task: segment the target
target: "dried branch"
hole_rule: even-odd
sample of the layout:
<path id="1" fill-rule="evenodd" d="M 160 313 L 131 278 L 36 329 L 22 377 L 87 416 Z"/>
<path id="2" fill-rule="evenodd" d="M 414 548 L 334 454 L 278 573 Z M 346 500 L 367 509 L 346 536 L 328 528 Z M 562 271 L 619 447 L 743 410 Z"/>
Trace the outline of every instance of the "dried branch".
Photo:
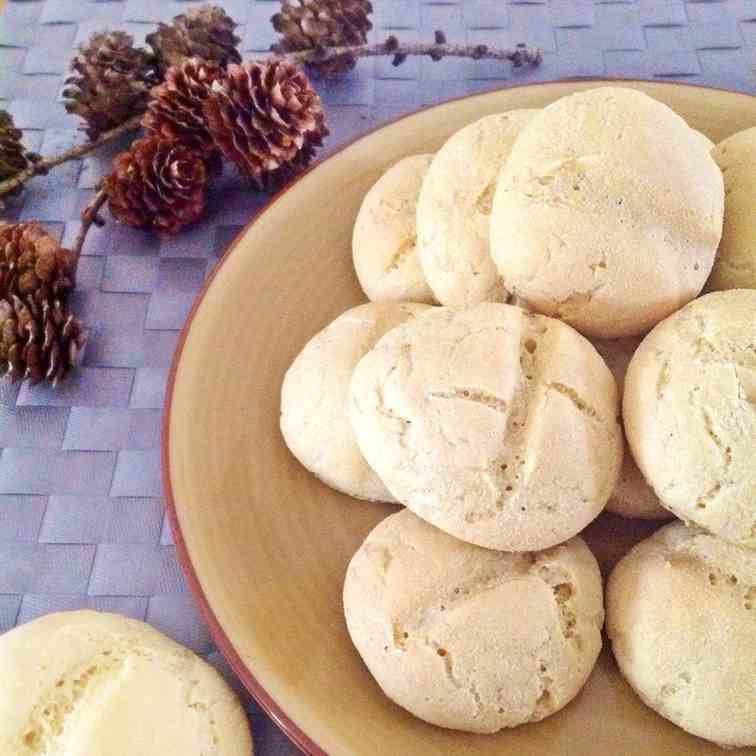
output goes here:
<path id="1" fill-rule="evenodd" d="M 497 48 L 486 45 L 464 45 L 447 43 L 443 33 L 436 31 L 434 43 L 403 43 L 391 35 L 385 42 L 365 45 L 338 47 L 324 47 L 286 54 L 285 58 L 300 63 L 319 63 L 345 55 L 352 55 L 356 57 L 375 57 L 393 55 L 395 65 L 399 65 L 410 56 L 425 56 L 437 61 L 445 57 L 463 57 L 475 59 L 491 59 L 511 62 L 514 67 L 537 66 L 542 60 L 542 53 L 540 49 L 519 43 L 515 48 Z"/>
<path id="2" fill-rule="evenodd" d="M 114 140 L 124 134 L 138 129 L 143 115 L 140 113 L 133 116 L 118 126 L 102 133 L 95 139 L 73 147 L 58 155 L 39 160 L 31 164 L 26 168 L 10 178 L 0 182 L 0 198 L 26 183 L 35 176 L 48 173 L 51 169 L 71 160 L 77 159 L 89 153 L 103 145 Z"/>
<path id="3" fill-rule="evenodd" d="M 104 225 L 105 221 L 98 215 L 99 211 L 107 199 L 107 193 L 100 183 L 94 196 L 85 208 L 81 214 L 82 224 L 71 248 L 74 256 L 74 270 L 76 269 L 86 237 L 92 225 L 100 227 Z"/>
<path id="4" fill-rule="evenodd" d="M 410 56 L 426 56 L 437 62 L 445 57 L 465 57 L 477 60 L 488 59 L 512 62 L 513 67 L 538 66 L 542 60 L 541 50 L 521 43 L 513 48 L 497 48 L 482 44 L 476 45 L 449 44 L 443 32 L 436 30 L 434 43 L 402 43 L 393 35 L 381 43 L 352 46 L 322 47 L 298 52 L 288 53 L 283 56 L 296 63 L 320 63 L 346 55 L 351 55 L 358 58 L 365 57 L 393 56 L 393 65 L 399 66 Z M 0 182 L 0 197 L 8 194 L 37 175 L 45 174 L 51 169 L 71 160 L 80 158 L 122 135 L 139 128 L 143 112 L 135 114 L 122 124 L 101 134 L 95 139 L 76 146 L 58 155 L 40 159 L 10 178 Z M 81 228 L 88 231 L 90 224 Z"/>

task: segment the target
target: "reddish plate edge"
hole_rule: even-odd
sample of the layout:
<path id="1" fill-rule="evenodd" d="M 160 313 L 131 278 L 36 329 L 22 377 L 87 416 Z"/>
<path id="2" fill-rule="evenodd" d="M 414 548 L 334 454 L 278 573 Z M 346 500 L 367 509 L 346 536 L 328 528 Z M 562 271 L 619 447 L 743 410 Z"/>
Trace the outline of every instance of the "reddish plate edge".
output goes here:
<path id="1" fill-rule="evenodd" d="M 212 637 L 219 650 L 247 690 L 290 740 L 308 756 L 328 756 L 327 752 L 309 737 L 287 714 L 265 689 L 250 671 L 235 648 L 212 609 L 193 566 L 180 526 L 170 478 L 169 438 L 172 403 L 177 370 L 193 320 L 215 277 L 239 243 L 261 216 L 282 196 L 291 189 L 305 176 L 320 165 L 374 132 L 410 117 L 418 112 L 498 91 L 574 82 L 593 83 L 599 85 L 604 83 L 655 84 L 678 87 L 715 90 L 750 97 L 750 93 L 692 83 L 664 80 L 611 77 L 573 77 L 561 79 L 528 83 L 504 87 L 495 87 L 445 101 L 429 108 L 422 108 L 381 124 L 348 141 L 323 160 L 315 163 L 272 197 L 240 231 L 225 251 L 198 293 L 183 327 L 171 364 L 167 383 L 166 400 L 162 422 L 161 447 L 161 464 L 167 514 L 176 547 L 178 560 L 195 601 L 208 625 Z"/>

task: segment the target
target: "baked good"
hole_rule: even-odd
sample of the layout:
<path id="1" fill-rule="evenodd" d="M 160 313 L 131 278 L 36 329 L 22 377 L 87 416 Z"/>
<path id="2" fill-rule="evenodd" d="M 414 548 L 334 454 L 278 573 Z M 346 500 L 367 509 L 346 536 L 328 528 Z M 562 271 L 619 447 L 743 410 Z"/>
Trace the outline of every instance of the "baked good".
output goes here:
<path id="1" fill-rule="evenodd" d="M 451 136 L 434 157 L 423 183 L 417 207 L 418 253 L 426 279 L 440 304 L 454 306 L 471 306 L 483 301 L 506 301 L 506 294 L 489 251 L 489 223 L 492 200 L 498 174 L 522 128 L 539 111 L 535 110 L 516 110 L 485 117 L 463 128 Z"/>
<path id="2" fill-rule="evenodd" d="M 601 577 L 595 559 L 580 537 L 544 552 L 516 554 L 486 550 L 452 538 L 405 510 L 386 518 L 369 535 L 348 566 L 344 589 L 345 616 L 351 638 L 374 678 L 389 698 L 421 719 L 443 727 L 485 734 L 541 719 L 563 708 L 581 690 L 599 655 L 604 614 Z"/>
<path id="3" fill-rule="evenodd" d="M 513 551 L 546 549 L 575 535 L 601 512 L 616 482 L 622 459 L 622 438 L 618 417 L 618 400 L 614 378 L 591 344 L 567 324 L 505 304 L 483 303 L 463 311 L 437 306 L 390 332 L 359 362 L 352 376 L 350 410 L 353 426 L 362 453 L 395 498 L 421 517 L 459 539 L 489 548 Z"/>
<path id="4" fill-rule="evenodd" d="M 76 756 L 251 756 L 252 741 L 247 718 L 239 700 L 218 673 L 199 657 L 142 622 L 116 615 L 85 610 L 48 615 L 12 630 L 0 638 L 0 752 L 5 756 L 30 756 L 34 754 L 62 754 Z"/>
<path id="5" fill-rule="evenodd" d="M 625 445 L 622 468 L 615 488 L 606 505 L 606 510 L 628 518 L 651 519 L 670 519 L 673 514 L 663 507 L 655 493 L 645 480 L 636 463 L 629 448 Z M 615 379 L 620 398 L 623 392 L 625 376 L 630 360 L 642 340 L 634 336 L 622 339 L 604 340 L 595 340 L 591 342 L 607 364 Z"/>
<path id="6" fill-rule="evenodd" d="M 718 144 L 712 153 L 724 176 L 725 196 L 725 213 L 723 235 L 708 286 L 712 290 L 739 288 L 756 288 L 756 225 L 754 221 L 754 197 L 756 193 L 756 126 L 735 134 Z"/>
<path id="7" fill-rule="evenodd" d="M 703 147 L 704 146 L 707 150 L 711 151 L 715 146 L 714 142 L 707 137 L 706 135 L 699 131 L 691 128 L 691 132 L 695 139 L 697 139 Z"/>
<path id="8" fill-rule="evenodd" d="M 699 294 L 711 270 L 722 229 L 724 195 L 722 177 L 711 155 L 682 119 L 666 106 L 638 91 L 619 87 L 603 87 L 564 97 L 537 114 L 521 132 L 502 171 L 494 198 L 491 220 L 491 252 L 506 287 L 523 298 L 535 311 L 561 318 L 590 337 L 611 338 L 641 334 Z"/>
<path id="9" fill-rule="evenodd" d="M 607 586 L 607 630 L 621 672 L 647 705 L 688 732 L 724 746 L 756 746 L 756 577 L 756 551 L 729 544 L 703 530 L 677 522 L 666 526 L 633 548 L 614 569 Z"/>
<path id="10" fill-rule="evenodd" d="M 280 424 L 285 443 L 302 464 L 328 485 L 353 497 L 376 501 L 393 501 L 392 497 L 361 455 L 354 437 L 347 408 L 349 384 L 355 365 L 384 334 L 399 324 L 414 318 L 428 307 L 422 304 L 385 302 L 364 304 L 347 310 L 308 342 L 287 371 L 282 387 Z"/>
<path id="11" fill-rule="evenodd" d="M 756 547 L 756 466 L 753 459 L 756 448 L 756 290 L 733 290 L 704 295 L 659 324 L 643 341 L 630 362 L 625 382 L 623 408 L 624 427 L 636 462 L 665 507 L 684 520 L 691 521 L 729 541 Z"/>
<path id="12" fill-rule="evenodd" d="M 410 301 L 434 303 L 433 295 L 425 279 L 417 253 L 416 208 L 420 188 L 433 156 L 429 153 L 404 157 L 388 169 L 370 189 L 363 200 L 354 226 L 352 244 L 354 266 L 359 282 L 368 298 L 373 301 Z"/>

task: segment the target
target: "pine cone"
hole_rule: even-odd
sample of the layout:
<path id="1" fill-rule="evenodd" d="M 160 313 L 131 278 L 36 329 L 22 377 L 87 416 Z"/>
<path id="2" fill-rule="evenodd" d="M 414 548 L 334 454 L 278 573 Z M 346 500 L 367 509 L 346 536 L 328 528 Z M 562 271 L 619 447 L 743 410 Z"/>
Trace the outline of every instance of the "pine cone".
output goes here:
<path id="1" fill-rule="evenodd" d="M 0 223 L 0 297 L 7 298 L 14 294 L 38 303 L 44 300 L 64 299 L 74 284 L 74 256 L 70 251 L 61 247 L 55 238 L 51 236 L 38 223 Z"/>
<path id="2" fill-rule="evenodd" d="M 87 45 L 82 47 L 71 63 L 73 74 L 66 79 L 66 87 L 63 91 L 66 110 L 83 118 L 88 124 L 87 133 L 93 140 L 102 132 L 119 125 L 136 113 L 143 111 L 146 107 L 151 87 L 157 82 L 153 59 L 144 49 L 133 47 L 133 37 L 124 32 L 94 33 Z"/>
<path id="3" fill-rule="evenodd" d="M 0 182 L 11 178 L 26 168 L 30 162 L 34 162 L 40 158 L 34 153 L 27 152 L 21 142 L 22 132 L 16 128 L 11 115 L 6 110 L 0 110 Z M 22 189 L 18 186 L 14 192 Z"/>
<path id="4" fill-rule="evenodd" d="M 36 302 L 28 298 L 24 301 L 15 294 L 8 299 L 0 299 L 0 376 L 9 376 L 12 381 L 27 379 L 33 384 L 46 380 L 55 385 L 69 373 L 79 362 L 86 342 L 86 336 L 81 323 L 60 300 Z"/>
<path id="5" fill-rule="evenodd" d="M 274 29 L 282 35 L 280 42 L 270 48 L 278 54 L 308 50 L 324 51 L 329 47 L 361 45 L 367 43 L 367 32 L 373 27 L 368 17 L 373 9 L 369 0 L 281 0 L 282 9 L 271 18 Z M 307 63 L 321 74 L 328 76 L 341 74 L 353 68 L 356 62 L 354 55 L 346 54 L 327 61 Z"/>
<path id="6" fill-rule="evenodd" d="M 174 234 L 182 227 L 197 220 L 202 215 L 205 205 L 205 191 L 207 179 L 207 169 L 202 157 L 181 141 L 166 141 L 153 136 L 134 141 L 129 150 L 121 153 L 114 160 L 114 172 L 104 180 L 110 211 L 121 222 L 137 228 L 152 228 Z"/>
<path id="7" fill-rule="evenodd" d="M 177 16 L 170 25 L 160 23 L 157 30 L 146 37 L 147 43 L 153 48 L 160 70 L 163 74 L 172 66 L 179 65 L 189 58 L 198 57 L 221 66 L 241 62 L 241 56 L 237 48 L 240 38 L 233 33 L 237 25 L 220 6 L 204 5 Z"/>
<path id="8" fill-rule="evenodd" d="M 216 145 L 226 157 L 251 177 L 260 188 L 266 188 L 269 184 L 302 169 L 311 159 L 324 136 L 328 134 L 321 102 L 302 69 L 285 60 L 274 59 L 266 62 L 228 66 L 226 79 L 215 81 L 204 104 L 208 128 Z"/>
<path id="9" fill-rule="evenodd" d="M 190 145 L 192 149 L 204 155 L 208 155 L 215 150 L 207 128 L 203 111 L 203 103 L 209 94 L 212 82 L 225 76 L 225 71 L 213 63 L 208 63 L 198 58 L 192 58 L 168 69 L 164 82 L 153 90 L 152 97 L 142 124 L 146 129 L 162 139 L 174 140 L 179 139 Z"/>

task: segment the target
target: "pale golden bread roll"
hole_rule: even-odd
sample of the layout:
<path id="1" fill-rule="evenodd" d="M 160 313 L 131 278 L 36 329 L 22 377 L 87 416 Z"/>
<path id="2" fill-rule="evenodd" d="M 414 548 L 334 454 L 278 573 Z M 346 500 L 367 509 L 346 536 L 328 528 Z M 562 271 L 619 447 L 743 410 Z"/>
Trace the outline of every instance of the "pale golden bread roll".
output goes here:
<path id="1" fill-rule="evenodd" d="M 718 253 L 708 285 L 709 289 L 716 290 L 739 288 L 756 288 L 756 127 L 734 134 L 718 144 L 712 153 L 724 176 L 725 196 L 724 230 Z"/>
<path id="2" fill-rule="evenodd" d="M 363 200 L 354 226 L 352 244 L 354 266 L 359 282 L 368 299 L 375 301 L 408 301 L 434 303 L 434 297 L 425 279 L 417 253 L 416 208 L 419 192 L 433 155 L 421 154 L 403 158 L 388 169 L 370 189 Z"/>
<path id="3" fill-rule="evenodd" d="M 486 550 L 454 539 L 405 510 L 384 520 L 371 532 L 350 563 L 344 585 L 344 608 L 350 636 L 367 666 L 387 696 L 418 717 L 442 727 L 485 733 L 540 720 L 562 708 L 578 693 L 588 677 L 600 652 L 603 617 L 602 582 L 595 559 L 580 537 L 544 552 L 517 554 Z"/>
<path id="4" fill-rule="evenodd" d="M 483 301 L 505 301 L 507 292 L 503 289 L 489 250 L 489 218 L 498 174 L 523 126 L 539 111 L 535 110 L 516 110 L 485 117 L 463 128 L 450 137 L 434 157 L 423 183 L 417 207 L 418 252 L 425 276 L 439 303 L 451 306 L 471 306 Z"/>
<path id="5" fill-rule="evenodd" d="M 390 332 L 359 362 L 352 377 L 350 407 L 352 423 L 362 453 L 397 500 L 428 521 L 457 538 L 488 548 L 517 551 L 547 548 L 574 536 L 601 512 L 616 482 L 622 459 L 622 436 L 618 418 L 618 398 L 614 378 L 592 345 L 576 331 L 560 321 L 529 313 L 508 304 L 484 303 L 464 311 L 435 307 Z"/>
<path id="6" fill-rule="evenodd" d="M 287 445 L 297 459 L 309 470 L 331 487 L 357 498 L 376 501 L 392 501 L 392 497 L 361 455 L 351 425 L 348 410 L 349 385 L 355 365 L 383 335 L 399 324 L 414 318 L 428 307 L 422 304 L 384 302 L 361 305 L 348 310 L 312 338 L 304 347 L 287 372 L 282 385 L 280 426 Z"/>
<path id="7" fill-rule="evenodd" d="M 607 585 L 607 631 L 622 674 L 647 705 L 688 732 L 727 747 L 756 746 L 756 551 L 730 544 L 696 527 L 688 527 L 679 522 L 668 525 L 632 549 L 613 570 Z"/>
<path id="8" fill-rule="evenodd" d="M 191 652 L 144 623 L 118 615 L 86 611 L 78 611 L 47 615 L 0 636 L 0 751 L 5 756 L 31 756 L 35 754 L 57 754 L 69 756 L 252 756 L 252 741 L 247 716 L 234 693 L 214 669 Z"/>
<path id="9" fill-rule="evenodd" d="M 691 303 L 658 325 L 647 335 L 631 360 L 626 376 L 623 404 L 624 427 L 636 462 L 666 508 L 684 520 L 693 522 L 734 543 L 756 547 L 756 336 L 756 290 L 733 290 L 708 294 Z"/>
<path id="10" fill-rule="evenodd" d="M 722 176 L 707 148 L 670 108 L 637 91 L 618 87 L 604 87 L 564 97 L 542 110 L 522 130 L 503 169 L 495 195 L 491 219 L 491 251 L 506 288 L 523 298 L 533 310 L 563 319 L 590 337 L 609 338 L 641 334 L 699 294 L 710 272 L 721 234 L 724 198 Z"/>

